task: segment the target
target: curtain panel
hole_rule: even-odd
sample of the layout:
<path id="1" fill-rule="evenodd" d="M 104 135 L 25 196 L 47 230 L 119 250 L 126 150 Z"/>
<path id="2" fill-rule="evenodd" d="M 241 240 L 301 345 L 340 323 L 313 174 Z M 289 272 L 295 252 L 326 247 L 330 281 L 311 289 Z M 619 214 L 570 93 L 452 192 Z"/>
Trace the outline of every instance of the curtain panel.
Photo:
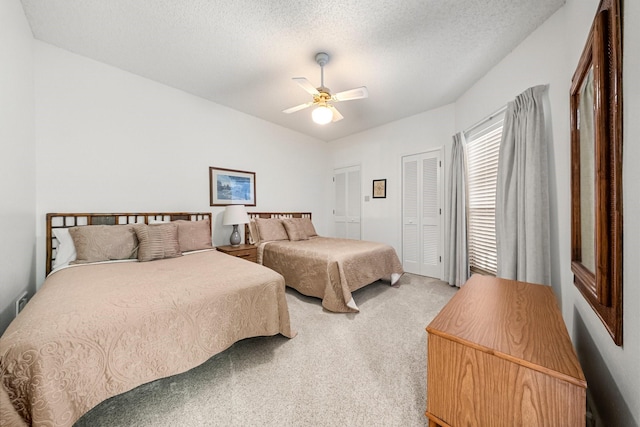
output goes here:
<path id="1" fill-rule="evenodd" d="M 459 287 L 465 283 L 469 277 L 469 268 L 467 234 L 466 199 L 466 170 L 464 148 L 464 134 L 461 132 L 453 136 L 453 142 L 449 174 L 448 203 L 448 214 L 445 227 L 448 231 L 447 246 L 447 255 L 445 259 L 445 279 L 450 285 Z"/>
<path id="2" fill-rule="evenodd" d="M 548 167 L 548 148 L 549 138 L 545 122 L 544 105 L 546 100 L 548 84 L 529 88 L 509 103 L 506 112 L 500 149 L 497 181 L 496 206 L 497 276 L 508 279 L 545 284 L 550 284 L 550 237 Z"/>

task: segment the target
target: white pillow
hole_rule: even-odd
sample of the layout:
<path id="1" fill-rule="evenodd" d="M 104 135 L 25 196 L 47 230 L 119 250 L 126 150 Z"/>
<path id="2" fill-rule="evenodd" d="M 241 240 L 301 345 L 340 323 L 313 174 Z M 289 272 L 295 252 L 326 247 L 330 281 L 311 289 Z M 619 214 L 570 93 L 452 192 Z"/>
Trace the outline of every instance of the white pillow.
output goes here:
<path id="1" fill-rule="evenodd" d="M 76 249 L 68 228 L 54 228 L 52 231 L 58 242 L 56 253 L 56 257 L 53 263 L 53 269 L 65 266 L 71 262 L 76 260 Z"/>

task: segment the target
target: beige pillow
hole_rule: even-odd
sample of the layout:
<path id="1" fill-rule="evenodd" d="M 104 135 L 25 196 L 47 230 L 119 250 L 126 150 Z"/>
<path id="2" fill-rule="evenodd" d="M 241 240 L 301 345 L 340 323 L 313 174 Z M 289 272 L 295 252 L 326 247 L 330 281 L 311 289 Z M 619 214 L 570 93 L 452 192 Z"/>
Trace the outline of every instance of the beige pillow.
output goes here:
<path id="1" fill-rule="evenodd" d="M 211 225 L 209 219 L 199 221 L 179 220 L 173 221 L 178 227 L 178 239 L 180 251 L 184 252 L 203 249 L 212 249 Z"/>
<path id="2" fill-rule="evenodd" d="M 294 218 L 294 220 L 298 222 L 300 225 L 300 227 L 308 237 L 313 237 L 318 235 L 316 231 L 310 218 Z"/>
<path id="3" fill-rule="evenodd" d="M 300 221 L 296 221 L 296 219 L 283 219 L 282 222 L 285 229 L 288 235 L 290 241 L 308 240 L 308 237 L 305 232 Z"/>
<path id="4" fill-rule="evenodd" d="M 69 230 L 71 236 L 77 253 L 76 260 L 71 263 L 77 264 L 113 260 L 117 260 L 135 258 L 138 242 L 132 225 L 88 225 L 84 226 L 71 227 Z"/>
<path id="5" fill-rule="evenodd" d="M 178 225 L 174 223 L 159 223 L 150 225 L 142 224 L 138 224 L 134 226 L 135 233 L 139 241 L 138 258 L 139 261 L 149 261 L 158 259 L 178 257 L 182 255 L 180 249 L 178 238 Z"/>
<path id="6" fill-rule="evenodd" d="M 269 241 L 288 240 L 289 238 L 285 229 L 280 219 L 274 218 L 267 219 L 261 218 L 256 218 L 256 224 L 261 243 L 262 242 Z"/>
<path id="7" fill-rule="evenodd" d="M 249 223 L 249 243 L 255 245 L 256 245 L 261 242 L 260 241 L 260 236 L 259 236 L 255 219 L 251 219 Z"/>

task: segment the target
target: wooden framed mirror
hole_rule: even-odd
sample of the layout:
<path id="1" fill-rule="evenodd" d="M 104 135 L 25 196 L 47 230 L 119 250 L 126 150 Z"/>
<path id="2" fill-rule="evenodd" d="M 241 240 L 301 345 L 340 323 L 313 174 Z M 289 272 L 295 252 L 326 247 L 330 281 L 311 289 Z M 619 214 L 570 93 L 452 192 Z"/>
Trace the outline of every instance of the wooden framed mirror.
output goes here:
<path id="1" fill-rule="evenodd" d="M 601 0 L 584 49 L 572 80 L 570 99 L 571 121 L 571 163 L 572 231 L 572 268 L 575 284 L 603 322 L 617 345 L 622 345 L 622 63 L 620 9 L 619 0 Z"/>

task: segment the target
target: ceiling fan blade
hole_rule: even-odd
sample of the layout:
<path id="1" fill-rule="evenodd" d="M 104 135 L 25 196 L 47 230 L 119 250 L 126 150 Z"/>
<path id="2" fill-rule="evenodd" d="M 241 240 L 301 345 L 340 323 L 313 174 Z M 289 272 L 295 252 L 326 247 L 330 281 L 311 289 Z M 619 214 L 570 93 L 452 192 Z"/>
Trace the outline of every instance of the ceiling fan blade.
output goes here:
<path id="1" fill-rule="evenodd" d="M 309 107 L 315 103 L 312 101 L 293 107 L 284 110 L 281 112 L 288 114 L 296 112 Z"/>
<path id="2" fill-rule="evenodd" d="M 318 95 L 319 93 L 318 91 L 306 78 L 302 77 L 296 77 L 292 79 L 297 83 L 306 91 L 312 95 Z"/>
<path id="3" fill-rule="evenodd" d="M 368 89 L 364 86 L 361 87 L 336 93 L 332 98 L 336 101 L 344 101 L 360 99 L 368 97 Z"/>
<path id="4" fill-rule="evenodd" d="M 332 105 L 328 105 L 328 108 L 332 111 L 333 115 L 333 117 L 332 122 L 336 122 L 341 120 L 344 118 L 340 112 L 333 106 Z"/>

